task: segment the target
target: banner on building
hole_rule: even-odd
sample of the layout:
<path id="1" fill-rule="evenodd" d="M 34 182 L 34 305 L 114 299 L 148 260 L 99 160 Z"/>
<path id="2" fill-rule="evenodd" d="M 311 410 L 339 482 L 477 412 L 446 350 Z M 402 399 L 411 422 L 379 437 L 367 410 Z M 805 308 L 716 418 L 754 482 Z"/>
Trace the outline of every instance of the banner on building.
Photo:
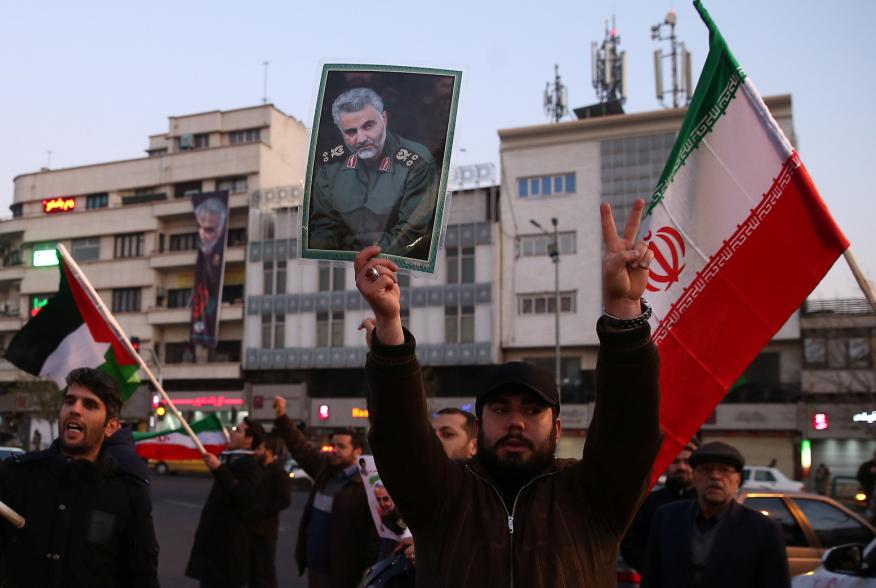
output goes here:
<path id="1" fill-rule="evenodd" d="M 191 335 L 191 344 L 215 348 L 218 342 L 219 310 L 221 305 L 225 263 L 224 256 L 227 240 L 229 211 L 228 206 L 228 191 L 194 194 L 192 200 L 194 213 L 198 227 L 198 247 L 196 263 L 194 291 L 192 296 Z"/>

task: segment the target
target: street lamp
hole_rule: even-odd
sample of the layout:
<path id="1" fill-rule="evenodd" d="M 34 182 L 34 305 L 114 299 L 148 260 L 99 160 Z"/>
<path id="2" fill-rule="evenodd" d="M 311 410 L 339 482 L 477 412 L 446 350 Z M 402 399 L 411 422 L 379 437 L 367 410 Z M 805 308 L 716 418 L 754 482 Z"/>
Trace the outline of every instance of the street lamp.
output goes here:
<path id="1" fill-rule="evenodd" d="M 530 218 L 530 223 L 551 239 L 547 246 L 547 251 L 554 265 L 555 275 L 555 377 L 558 388 L 561 386 L 561 357 L 560 334 L 560 302 L 559 279 L 559 254 L 558 231 L 558 221 L 556 217 L 552 217 L 551 222 L 553 226 L 553 233 L 551 234 L 536 221 Z"/>

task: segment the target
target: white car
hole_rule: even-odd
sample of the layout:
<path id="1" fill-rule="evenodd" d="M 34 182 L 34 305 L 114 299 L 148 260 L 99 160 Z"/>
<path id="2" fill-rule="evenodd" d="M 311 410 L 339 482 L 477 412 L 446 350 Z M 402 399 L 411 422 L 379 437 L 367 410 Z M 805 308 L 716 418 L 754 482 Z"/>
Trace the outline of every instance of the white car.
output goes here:
<path id="1" fill-rule="evenodd" d="M 785 492 L 804 492 L 804 483 L 787 478 L 778 468 L 762 466 L 746 466 L 743 471 L 742 478 L 742 487 L 744 490 L 755 489 L 761 489 Z"/>
<path id="2" fill-rule="evenodd" d="M 0 449 L 0 461 L 4 460 L 15 455 L 24 454 L 25 452 L 22 448 L 14 447 L 2 446 Z"/>
<path id="3" fill-rule="evenodd" d="M 792 588 L 876 588 L 876 539 L 867 545 L 859 544 L 840 545 L 829 550 L 823 556 L 821 565 L 813 571 L 792 578 Z"/>

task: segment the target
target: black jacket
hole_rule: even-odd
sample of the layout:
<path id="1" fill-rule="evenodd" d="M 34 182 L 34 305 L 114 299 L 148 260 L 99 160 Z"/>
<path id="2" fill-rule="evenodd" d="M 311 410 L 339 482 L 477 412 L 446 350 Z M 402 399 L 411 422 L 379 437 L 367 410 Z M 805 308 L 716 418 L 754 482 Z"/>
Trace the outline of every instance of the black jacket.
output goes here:
<path id="1" fill-rule="evenodd" d="M 288 473 L 280 462 L 275 461 L 267 466 L 261 466 L 263 474 L 261 481 L 256 490 L 256 499 L 254 507 L 254 519 L 252 527 L 253 532 L 262 535 L 270 536 L 276 538 L 278 534 L 279 518 L 279 513 L 290 506 L 291 496 L 291 483 Z"/>
<path id="2" fill-rule="evenodd" d="M 104 441 L 104 448 L 109 452 L 119 465 L 121 470 L 134 476 L 147 486 L 150 484 L 149 472 L 147 464 L 145 460 L 137 454 L 131 428 L 126 425 Z"/>
<path id="3" fill-rule="evenodd" d="M 212 472 L 214 481 L 201 515 L 185 575 L 208 584 L 218 583 L 224 586 L 246 585 L 249 562 L 249 535 L 254 517 L 254 504 L 257 488 L 263 475 L 262 470 L 251 452 L 230 452 L 223 455 L 223 464 Z"/>
<path id="4" fill-rule="evenodd" d="M 20 456 L 0 463 L 0 499 L 27 519 L 21 530 L 0 519 L 0 557 L 2 561 L 2 586 L 7 587 L 157 587 L 158 544 L 155 539 L 148 488 L 133 476 L 123 471 L 104 448 L 95 462 L 68 458 L 60 454 L 56 440 L 49 449 Z"/>
<path id="5" fill-rule="evenodd" d="M 782 530 L 776 522 L 759 512 L 734 501 L 730 505 L 716 537 L 699 586 L 707 588 L 790 588 L 789 572 Z M 698 508 L 695 499 L 666 505 L 658 509 L 653 520 L 642 575 L 642 588 L 695 588 L 691 570 L 691 535 Z"/>
<path id="6" fill-rule="evenodd" d="M 694 487 L 684 488 L 679 488 L 671 486 L 666 486 L 650 493 L 646 498 L 621 543 L 620 550 L 625 562 L 637 570 L 642 570 L 644 563 L 644 558 L 653 517 L 658 508 L 666 504 L 683 500 L 690 500 L 696 498 L 696 491 Z"/>

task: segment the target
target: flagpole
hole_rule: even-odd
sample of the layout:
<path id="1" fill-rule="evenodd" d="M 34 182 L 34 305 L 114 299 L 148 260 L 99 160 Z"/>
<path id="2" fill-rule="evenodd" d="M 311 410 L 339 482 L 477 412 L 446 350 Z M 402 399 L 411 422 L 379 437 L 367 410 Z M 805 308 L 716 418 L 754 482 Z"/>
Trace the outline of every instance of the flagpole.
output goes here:
<path id="1" fill-rule="evenodd" d="M 852 254 L 850 246 L 844 251 L 843 255 L 857 282 L 862 291 L 869 302 L 874 312 L 876 312 L 876 293 L 864 275 L 853 254 Z"/>
<path id="2" fill-rule="evenodd" d="M 25 525 L 25 519 L 10 507 L 1 501 L 0 502 L 0 515 L 18 528 L 23 528 Z"/>
<path id="3" fill-rule="evenodd" d="M 66 249 L 63 244 L 58 244 L 57 249 L 66 263 L 86 292 L 114 333 L 116 337 L 132 357 L 136 358 L 141 368 L 172 412 L 177 418 L 198 449 L 203 455 L 208 453 L 203 445 L 186 420 L 174 404 L 152 372 L 141 355 L 134 349 L 132 344 L 120 326 L 84 274 L 81 269 Z"/>

